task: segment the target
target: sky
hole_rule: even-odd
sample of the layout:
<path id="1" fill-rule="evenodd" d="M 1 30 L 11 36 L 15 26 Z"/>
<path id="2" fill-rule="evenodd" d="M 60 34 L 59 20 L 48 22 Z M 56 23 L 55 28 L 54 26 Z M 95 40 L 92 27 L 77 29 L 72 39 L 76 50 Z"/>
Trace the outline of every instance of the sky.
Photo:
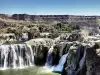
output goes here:
<path id="1" fill-rule="evenodd" d="M 22 13 L 37 15 L 100 15 L 100 0 L 0 0 L 0 13 L 9 14 L 24 14 Z"/>

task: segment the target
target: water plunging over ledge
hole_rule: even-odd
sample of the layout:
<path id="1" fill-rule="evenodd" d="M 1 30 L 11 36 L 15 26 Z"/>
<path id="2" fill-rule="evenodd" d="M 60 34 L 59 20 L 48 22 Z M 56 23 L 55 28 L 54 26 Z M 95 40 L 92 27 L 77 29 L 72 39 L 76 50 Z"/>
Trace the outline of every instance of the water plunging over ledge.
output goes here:
<path id="1" fill-rule="evenodd" d="M 22 68 L 28 66 L 33 66 L 34 64 L 34 57 L 32 49 L 30 45 L 22 44 L 10 44 L 8 45 L 0 45 L 0 67 L 1 69 L 14 68 Z"/>
<path id="2" fill-rule="evenodd" d="M 47 54 L 48 50 L 51 46 L 52 44 L 53 46 L 53 40 L 49 39 L 35 39 L 31 40 L 26 42 L 27 43 L 17 44 L 4 44 L 0 45 L 0 69 L 4 69 L 2 70 L 12 68 L 14 69 L 19 68 L 17 69 L 22 68 L 23 68 L 32 66 L 37 65 L 38 61 L 40 65 L 40 62 L 41 64 L 43 60 L 43 63 L 45 63 L 45 61 Z M 41 56 L 40 55 L 42 54 L 46 56 L 42 57 L 42 60 L 40 58 Z M 30 44 L 31 41 L 31 46 Z"/>

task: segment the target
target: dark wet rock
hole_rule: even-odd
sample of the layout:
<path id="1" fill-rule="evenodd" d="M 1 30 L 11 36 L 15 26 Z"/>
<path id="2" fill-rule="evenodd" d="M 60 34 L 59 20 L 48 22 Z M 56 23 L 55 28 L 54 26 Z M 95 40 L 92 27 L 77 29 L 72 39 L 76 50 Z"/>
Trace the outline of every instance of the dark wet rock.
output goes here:
<path id="1" fill-rule="evenodd" d="M 81 46 L 80 48 L 82 49 L 79 49 L 80 50 L 80 53 L 79 53 L 79 58 L 77 63 L 77 68 L 76 68 L 76 75 L 86 75 L 86 70 L 87 70 L 87 67 L 86 67 L 86 50 L 87 50 L 87 47 Z M 79 63 L 78 62 L 79 62 Z"/>
<path id="2" fill-rule="evenodd" d="M 100 58 L 96 53 L 96 48 L 98 48 L 96 45 L 95 46 L 87 49 L 87 53 L 86 57 L 87 55 L 86 59 L 87 73 L 87 75 L 100 75 L 100 66 L 99 68 L 100 64 Z"/>
<path id="3" fill-rule="evenodd" d="M 44 65 L 46 63 L 46 59 L 48 50 L 48 48 L 43 46 L 44 45 L 38 45 L 40 46 L 35 47 L 37 46 L 33 46 L 33 51 L 35 55 L 34 56 L 34 61 L 35 65 Z"/>
<path id="4" fill-rule="evenodd" d="M 52 53 L 53 58 L 52 65 L 57 65 L 59 62 L 60 57 L 59 52 L 60 52 L 57 46 L 54 46 L 54 49 Z"/>
<path id="5" fill-rule="evenodd" d="M 59 63 L 60 57 L 60 51 L 58 46 L 56 45 L 52 47 L 48 53 L 46 62 L 46 66 L 50 67 L 53 66 L 57 65 Z"/>
<path id="6" fill-rule="evenodd" d="M 63 49 L 62 54 L 62 55 L 67 54 L 70 48 L 73 44 L 71 43 L 67 43 Z"/>
<path id="7" fill-rule="evenodd" d="M 82 46 L 78 46 L 77 50 L 73 49 L 70 49 L 68 52 L 69 54 L 67 58 L 66 57 L 66 61 L 64 65 L 64 69 L 63 70 L 62 75 L 85 75 L 86 71 L 85 67 L 86 68 L 85 62 L 86 52 L 86 51 L 85 47 L 81 45 Z"/>
<path id="8" fill-rule="evenodd" d="M 67 58 L 66 57 L 66 62 L 65 62 L 63 70 L 62 75 L 100 75 L 100 55 L 99 57 L 96 53 L 96 51 L 99 47 L 98 43 L 97 45 L 96 43 L 95 45 L 91 47 L 89 46 L 81 46 L 83 45 L 78 46 L 77 50 L 76 51 L 74 50 L 69 50 L 68 52 L 69 54 Z"/>
<path id="9" fill-rule="evenodd" d="M 74 65 L 75 62 L 76 58 L 75 60 L 76 56 L 76 55 L 74 51 L 73 50 L 69 50 L 68 53 L 68 57 L 66 58 L 66 62 L 65 62 L 63 71 L 62 75 L 68 75 L 66 74 L 70 75 L 72 73 L 71 69 L 72 71 L 72 68 L 74 72 L 74 67 L 73 69 Z"/>

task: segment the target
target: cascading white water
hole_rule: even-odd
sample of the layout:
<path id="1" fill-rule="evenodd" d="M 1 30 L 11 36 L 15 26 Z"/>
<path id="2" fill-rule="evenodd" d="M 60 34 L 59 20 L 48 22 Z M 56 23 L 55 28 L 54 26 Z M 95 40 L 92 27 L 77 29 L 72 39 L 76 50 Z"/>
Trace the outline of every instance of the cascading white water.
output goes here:
<path id="1" fill-rule="evenodd" d="M 51 67 L 52 65 L 52 53 L 54 45 L 52 45 L 48 52 L 48 53 L 45 66 L 47 67 Z"/>
<path id="2" fill-rule="evenodd" d="M 59 64 L 57 65 L 52 67 L 52 71 L 57 72 L 62 72 L 64 66 L 63 66 L 66 61 L 66 59 L 69 53 L 65 54 L 64 54 L 59 61 Z"/>
<path id="3" fill-rule="evenodd" d="M 30 48 L 31 55 L 32 56 L 30 61 L 29 59 L 30 65 L 31 67 L 34 63 L 34 54 L 32 49 L 30 45 L 26 45 Z"/>
<path id="4" fill-rule="evenodd" d="M 43 48 L 41 46 L 42 44 L 45 48 L 46 47 L 50 48 L 53 44 L 53 40 L 51 39 L 46 39 L 38 38 L 40 39 L 35 39 L 25 42 L 27 43 L 19 44 L 4 44 L 0 45 L 0 69 L 16 68 L 23 68 L 29 66 L 33 66 L 34 64 L 34 56 L 36 56 L 36 54 L 37 54 L 39 50 L 38 51 L 39 47 Z M 31 44 L 31 45 L 28 44 L 32 43 Z M 33 47 L 31 47 L 32 44 Z"/>
<path id="5" fill-rule="evenodd" d="M 24 44 L 10 44 L 8 45 L 0 45 L 0 67 L 1 69 L 14 68 L 22 68 L 26 66 L 30 66 L 34 65 L 34 57 L 32 49 L 30 45 Z"/>

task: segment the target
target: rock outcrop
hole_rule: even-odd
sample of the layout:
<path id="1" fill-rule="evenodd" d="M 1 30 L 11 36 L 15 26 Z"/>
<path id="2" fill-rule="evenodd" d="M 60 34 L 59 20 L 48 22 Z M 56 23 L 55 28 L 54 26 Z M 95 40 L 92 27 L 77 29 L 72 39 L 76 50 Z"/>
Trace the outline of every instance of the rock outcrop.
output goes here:
<path id="1" fill-rule="evenodd" d="M 39 66 L 40 65 L 45 65 L 47 55 L 48 51 L 48 47 L 42 46 L 44 45 L 40 45 L 38 46 L 33 46 L 32 49 L 33 47 L 34 57 L 34 61 L 35 65 Z"/>
<path id="2" fill-rule="evenodd" d="M 100 75 L 100 55 L 99 57 L 96 53 L 96 49 L 99 47 L 97 45 L 93 45 L 95 46 L 87 49 L 86 61 L 87 71 L 86 75 Z"/>

